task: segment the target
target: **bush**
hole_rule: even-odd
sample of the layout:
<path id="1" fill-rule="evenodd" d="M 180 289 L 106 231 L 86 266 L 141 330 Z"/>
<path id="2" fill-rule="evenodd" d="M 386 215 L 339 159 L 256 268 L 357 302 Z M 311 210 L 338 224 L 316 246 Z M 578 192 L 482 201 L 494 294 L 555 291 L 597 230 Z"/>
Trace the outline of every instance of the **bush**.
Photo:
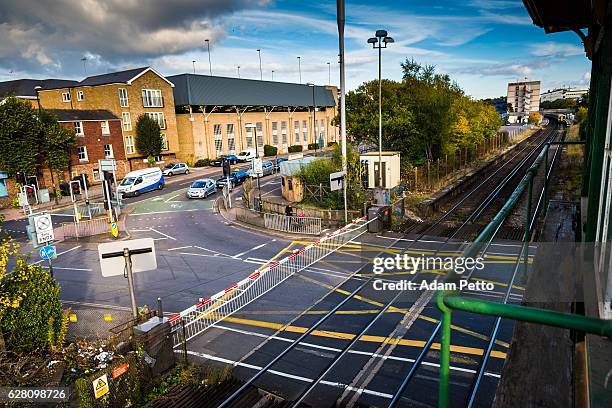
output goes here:
<path id="1" fill-rule="evenodd" d="M 56 348 L 63 342 L 64 326 L 64 319 L 61 303 L 59 299 L 60 288 L 48 271 L 44 270 L 39 266 L 29 265 L 25 258 L 17 258 L 15 266 L 12 273 L 6 275 L 0 284 L 0 293 L 3 297 L 21 300 L 6 308 L 0 322 L 0 327 L 7 349 L 27 352 L 35 349 Z"/>
<path id="2" fill-rule="evenodd" d="M 332 147 L 338 145 L 338 143 L 334 141 L 329 142 L 327 143 L 327 147 Z"/>
<path id="3" fill-rule="evenodd" d="M 303 150 L 303 146 L 301 145 L 293 145 L 288 147 L 288 153 L 293 153 L 302 152 Z"/>
<path id="4" fill-rule="evenodd" d="M 270 145 L 266 145 L 268 144 L 264 145 L 264 156 L 274 156 L 276 155 L 278 150 L 277 147 Z"/>
<path id="5" fill-rule="evenodd" d="M 210 165 L 210 159 L 206 158 L 207 159 L 201 159 L 197 160 L 194 164 L 194 167 L 205 167 Z"/>
<path id="6" fill-rule="evenodd" d="M 312 143 L 308 144 L 308 150 L 317 150 L 319 148 L 318 143 Z"/>

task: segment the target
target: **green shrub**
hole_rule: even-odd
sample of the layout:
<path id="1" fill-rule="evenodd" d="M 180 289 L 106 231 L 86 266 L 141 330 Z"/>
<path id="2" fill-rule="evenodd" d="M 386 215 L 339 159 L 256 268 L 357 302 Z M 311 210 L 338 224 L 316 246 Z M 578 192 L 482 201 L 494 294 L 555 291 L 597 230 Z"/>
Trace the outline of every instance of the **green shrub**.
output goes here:
<path id="1" fill-rule="evenodd" d="M 303 146 L 301 145 L 293 145 L 288 147 L 288 153 L 293 153 L 302 152 L 303 150 Z"/>
<path id="2" fill-rule="evenodd" d="M 63 342 L 64 324 L 61 303 L 59 299 L 60 287 L 47 271 L 38 266 L 28 264 L 25 258 L 17 258 L 13 271 L 0 282 L 0 294 L 10 299 L 21 298 L 16 306 L 6 308 L 0 320 L 0 326 L 7 349 L 26 352 L 36 349 L 53 348 L 57 347 Z"/>
<path id="3" fill-rule="evenodd" d="M 332 147 L 338 145 L 338 143 L 334 141 L 329 142 L 327 143 L 327 147 Z"/>
<path id="4" fill-rule="evenodd" d="M 278 150 L 277 147 L 270 145 L 264 145 L 264 156 L 274 156 L 276 155 Z"/>
<path id="5" fill-rule="evenodd" d="M 312 143 L 308 144 L 308 150 L 317 150 L 319 148 L 318 143 Z"/>
<path id="6" fill-rule="evenodd" d="M 210 159 L 206 158 L 205 159 L 201 159 L 197 160 L 194 164 L 194 167 L 205 167 L 210 165 Z"/>

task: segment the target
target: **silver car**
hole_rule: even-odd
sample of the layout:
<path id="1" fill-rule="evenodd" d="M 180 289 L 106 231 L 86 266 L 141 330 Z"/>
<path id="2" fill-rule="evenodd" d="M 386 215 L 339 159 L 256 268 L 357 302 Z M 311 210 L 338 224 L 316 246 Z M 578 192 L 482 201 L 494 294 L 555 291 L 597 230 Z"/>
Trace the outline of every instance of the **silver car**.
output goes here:
<path id="1" fill-rule="evenodd" d="M 198 179 L 192 183 L 186 194 L 188 198 L 205 198 L 210 195 L 216 193 L 217 189 L 215 181 L 211 179 Z"/>
<path id="2" fill-rule="evenodd" d="M 162 172 L 164 176 L 172 176 L 176 174 L 189 174 L 189 167 L 184 163 L 180 162 L 178 163 L 171 163 L 167 165 L 163 168 Z"/>

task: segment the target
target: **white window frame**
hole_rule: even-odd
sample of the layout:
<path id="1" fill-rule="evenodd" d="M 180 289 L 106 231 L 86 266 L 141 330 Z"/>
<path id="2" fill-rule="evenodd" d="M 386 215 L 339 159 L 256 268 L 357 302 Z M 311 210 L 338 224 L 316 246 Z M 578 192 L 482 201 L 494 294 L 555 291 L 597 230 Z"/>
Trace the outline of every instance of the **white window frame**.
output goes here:
<path id="1" fill-rule="evenodd" d="M 84 92 L 82 90 L 78 90 L 77 93 L 77 101 L 83 101 L 84 99 Z"/>
<path id="2" fill-rule="evenodd" d="M 102 121 L 100 122 L 101 130 L 102 135 L 107 136 L 111 135 L 110 134 L 110 130 L 109 121 L 105 120 L 107 121 Z"/>
<path id="3" fill-rule="evenodd" d="M 85 146 L 77 146 L 77 156 L 79 160 L 79 162 L 88 162 L 88 156 L 87 147 Z M 83 158 L 81 158 L 81 155 L 83 155 Z"/>
<path id="4" fill-rule="evenodd" d="M 294 142 L 295 144 L 299 144 L 300 140 L 300 124 L 299 120 L 295 120 L 294 123 Z"/>
<path id="5" fill-rule="evenodd" d="M 235 140 L 234 125 L 235 124 L 231 123 L 230 124 L 226 124 L 226 129 L 228 148 L 229 154 L 235 154 Z"/>
<path id="6" fill-rule="evenodd" d="M 281 140 L 283 145 L 287 145 L 287 121 L 281 121 Z"/>
<path id="7" fill-rule="evenodd" d="M 256 141 L 258 144 L 258 148 L 259 148 L 263 149 L 264 143 L 263 123 L 261 122 L 256 122 Z"/>
<path id="8" fill-rule="evenodd" d="M 161 130 L 166 129 L 166 125 L 165 121 L 164 114 L 163 112 L 145 112 L 146 115 L 156 120 Z"/>
<path id="9" fill-rule="evenodd" d="M 245 134 L 246 144 L 246 148 L 249 149 L 254 147 L 253 142 L 253 137 L 254 135 L 253 128 L 249 126 L 250 127 L 245 126 L 245 130 L 246 130 Z M 246 125 L 251 125 L 251 123 L 247 123 Z"/>
<path id="10" fill-rule="evenodd" d="M 302 128 L 303 140 L 304 144 L 308 143 L 308 122 L 305 120 L 303 120 L 302 123 Z"/>
<path id="11" fill-rule="evenodd" d="M 170 150 L 169 149 L 169 143 L 167 137 L 168 136 L 164 133 L 162 133 L 160 134 L 162 141 L 162 146 L 161 150 L 164 151 Z"/>
<path id="12" fill-rule="evenodd" d="M 214 145 L 217 156 L 219 156 L 223 153 L 222 126 L 221 124 L 213 124 Z"/>
<path id="13" fill-rule="evenodd" d="M 118 89 L 119 95 L 119 101 L 120 107 L 128 107 L 129 105 L 129 101 L 128 97 L 127 90 L 126 88 L 120 88 Z"/>
<path id="14" fill-rule="evenodd" d="M 114 153 L 112 144 L 104 144 L 104 155 L 106 159 L 109 159 L 114 158 Z M 108 149 L 107 150 L 107 145 L 110 148 Z M 110 153 L 109 155 L 107 152 L 107 151 Z"/>
<path id="15" fill-rule="evenodd" d="M 93 169 L 92 170 L 92 177 L 93 181 L 101 181 L 101 176 L 99 168 L 95 168 Z"/>
<path id="16" fill-rule="evenodd" d="M 72 123 L 74 123 L 74 127 L 76 136 L 84 136 L 83 122 L 79 121 L 76 121 Z"/>
<path id="17" fill-rule="evenodd" d="M 159 108 L 163 107 L 163 100 L 162 93 L 161 89 L 142 89 L 141 92 L 143 107 L 147 108 L 150 107 L 159 107 Z"/>
<path id="18" fill-rule="evenodd" d="M 122 122 L 123 130 L 126 131 L 131 131 L 132 129 L 131 116 L 130 112 L 122 112 Z M 127 118 L 127 122 L 126 120 Z"/>
<path id="19" fill-rule="evenodd" d="M 134 141 L 134 137 L 130 135 L 128 135 L 124 137 L 124 143 L 126 154 L 134 154 L 136 153 Z"/>
<path id="20" fill-rule="evenodd" d="M 71 101 L 71 97 L 70 92 L 64 92 L 60 95 L 62 95 L 62 101 L 66 103 Z"/>
<path id="21" fill-rule="evenodd" d="M 274 146 L 278 146 L 279 142 L 278 133 L 278 122 L 274 121 L 273 123 L 272 121 L 272 143 Z"/>

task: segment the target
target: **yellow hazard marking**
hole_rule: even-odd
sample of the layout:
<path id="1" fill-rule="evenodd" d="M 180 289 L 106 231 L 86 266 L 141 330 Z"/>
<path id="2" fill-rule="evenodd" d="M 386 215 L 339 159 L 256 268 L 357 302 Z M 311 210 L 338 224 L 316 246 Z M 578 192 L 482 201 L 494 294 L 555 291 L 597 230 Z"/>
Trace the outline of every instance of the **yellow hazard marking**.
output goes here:
<path id="1" fill-rule="evenodd" d="M 312 278 L 301 275 L 297 275 L 302 279 L 342 294 L 347 296 L 352 293 L 338 288 L 337 288 Z M 463 328 L 455 325 L 451 325 L 451 329 L 455 330 L 486 341 L 490 338 L 486 336 L 468 329 Z M 382 303 L 356 294 L 353 298 L 372 305 L 380 307 L 386 306 Z M 440 320 L 426 316 L 421 313 L 416 317 L 422 320 L 437 324 Z M 402 309 L 391 306 L 388 310 L 390 312 L 402 313 L 404 314 L 408 312 L 408 309 Z M 496 339 L 495 343 L 501 346 L 508 348 L 510 344 Z"/>
<path id="2" fill-rule="evenodd" d="M 77 315 L 73 313 L 72 312 L 69 316 L 70 323 L 71 322 L 77 322 Z"/>
<path id="3" fill-rule="evenodd" d="M 281 331 L 302 334 L 306 332 L 309 328 L 291 325 L 287 326 L 277 323 L 232 317 L 226 317 L 223 321 L 238 324 L 266 328 Z M 402 345 L 403 346 L 423 348 L 427 341 L 398 338 L 391 338 L 382 336 L 368 335 L 362 335 L 360 341 L 364 342 Z M 314 330 L 310 335 L 321 337 L 332 338 L 346 340 L 352 340 L 357 335 L 350 333 L 321 330 Z M 484 353 L 484 349 L 464 346 L 451 345 L 451 352 L 482 356 Z M 491 351 L 491 357 L 505 359 L 507 355 L 505 352 L 495 351 Z M 440 343 L 433 343 L 430 349 L 440 350 Z"/>
<path id="4" fill-rule="evenodd" d="M 112 315 L 110 314 L 104 314 L 104 321 L 110 322 L 114 319 L 112 319 Z"/>

